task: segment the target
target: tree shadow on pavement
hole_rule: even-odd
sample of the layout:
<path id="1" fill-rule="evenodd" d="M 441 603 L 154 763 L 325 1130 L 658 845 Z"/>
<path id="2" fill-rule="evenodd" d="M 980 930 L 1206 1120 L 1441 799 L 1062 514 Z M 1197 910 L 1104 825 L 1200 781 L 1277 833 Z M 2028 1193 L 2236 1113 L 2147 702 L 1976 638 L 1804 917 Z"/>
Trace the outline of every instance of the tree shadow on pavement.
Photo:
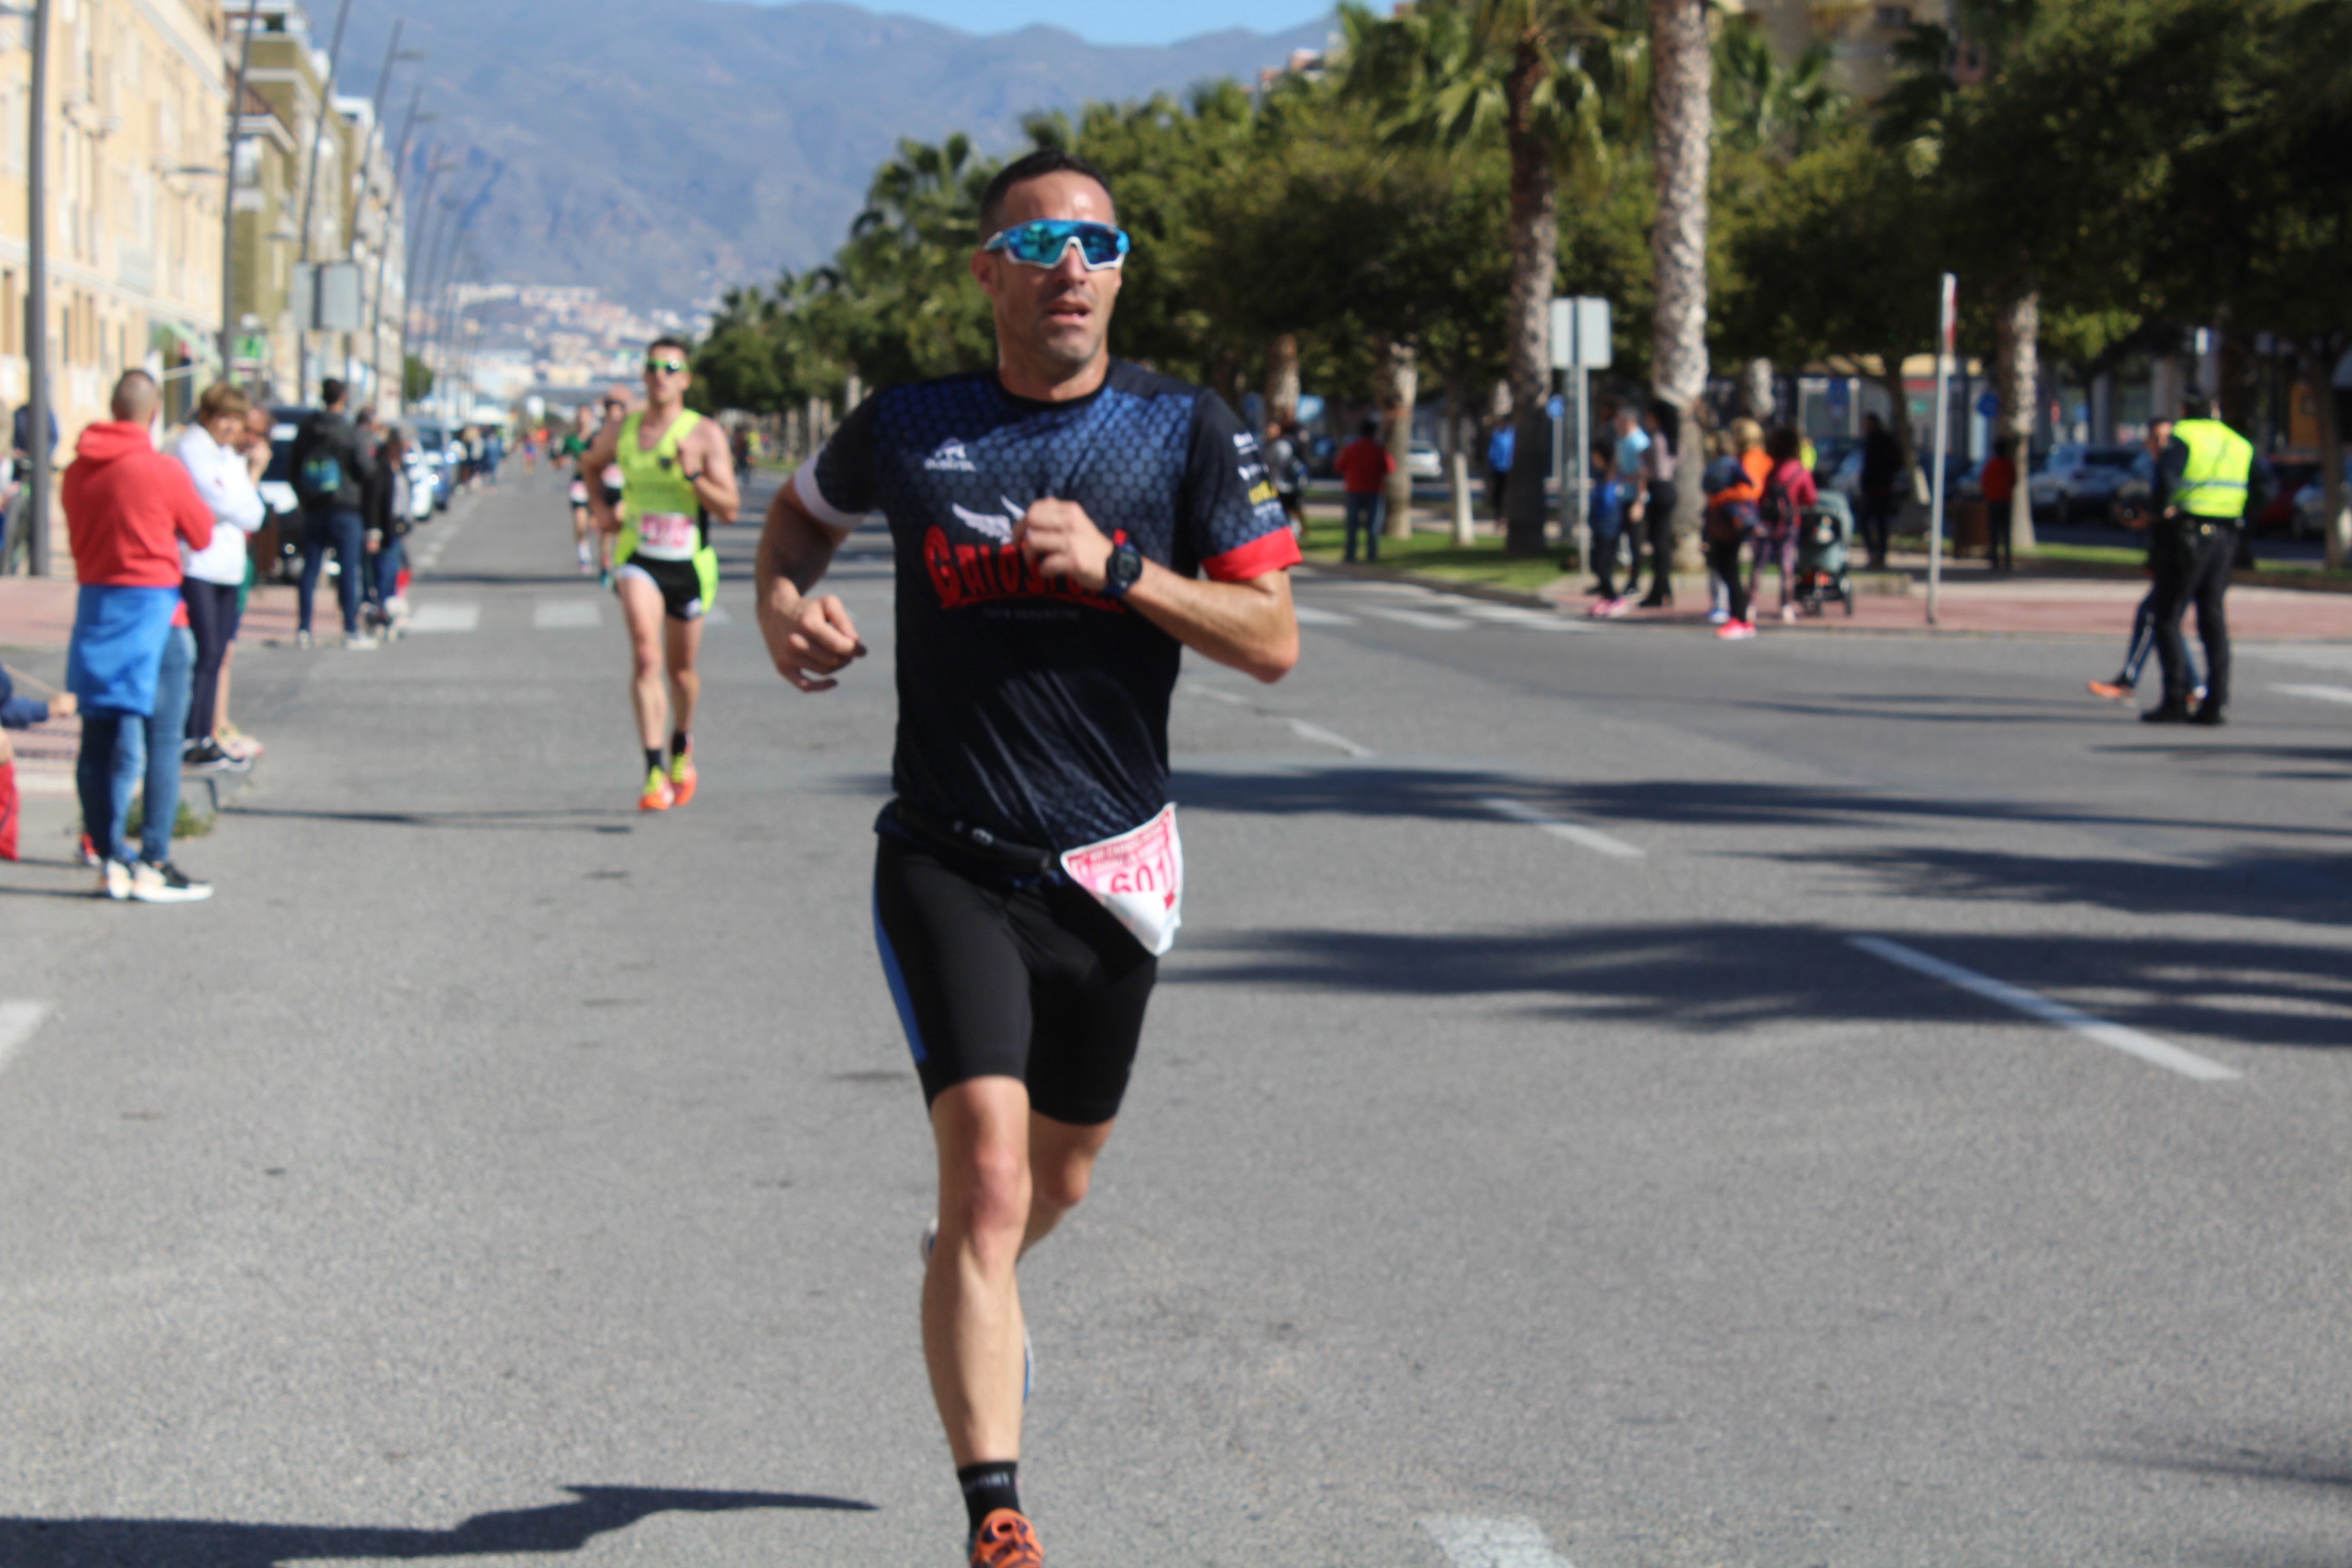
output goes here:
<path id="1" fill-rule="evenodd" d="M 2015 1021 L 2019 1015 L 1943 984 L 1897 968 L 1850 946 L 1845 931 L 1815 925 L 1694 922 L 1638 927 L 1570 928 L 1433 934 L 1302 929 L 1204 934 L 1191 945 L 1192 960 L 1162 970 L 1166 984 L 1234 984 L 1380 995 L 1521 998 L 1530 1012 L 1581 1021 L 1662 1024 L 1694 1032 L 1735 1032 L 1773 1023 L 1932 1025 Z M 1887 934 L 1936 957 L 2154 1033 L 2188 1034 L 2257 1046 L 2320 1048 L 2352 1047 L 2352 966 L 2342 949 L 2208 940 L 1894 931 Z"/>
<path id="2" fill-rule="evenodd" d="M 448 1530 L 270 1524 L 189 1520 L 0 1518 L 0 1562 L 17 1568 L 270 1568 L 298 1561 L 401 1560 L 573 1552 L 595 1537 L 665 1511 L 722 1512 L 768 1509 L 873 1511 L 871 1503 L 822 1496 L 618 1487 L 566 1487 L 573 1501 L 478 1514 Z"/>
<path id="3" fill-rule="evenodd" d="M 1774 784 L 1741 780 L 1583 782 L 1549 780 L 1501 769 L 1392 762 L 1266 763 L 1260 758 L 1225 768 L 1199 754 L 1179 761 L 1171 790 L 1184 808 L 1276 816 L 1324 814 L 1440 820 L 1496 820 L 1486 799 L 1504 795 L 1533 808 L 1612 824 L 1708 826 L 1853 826 L 1906 820 L 2197 830 L 2352 841 L 2352 824 L 2336 828 L 2122 814 L 2061 805 L 1980 799 L 1939 799 L 1887 790 Z"/>
<path id="4" fill-rule="evenodd" d="M 1844 853 L 1841 864 L 1885 879 L 1885 891 L 1931 900 L 1969 900 L 2091 906 L 2135 914 L 2191 914 L 2290 921 L 2333 928 L 2352 924 L 2352 855 L 2229 853 L 2193 862 L 2115 858 L 2070 858 L 1892 847 Z"/>

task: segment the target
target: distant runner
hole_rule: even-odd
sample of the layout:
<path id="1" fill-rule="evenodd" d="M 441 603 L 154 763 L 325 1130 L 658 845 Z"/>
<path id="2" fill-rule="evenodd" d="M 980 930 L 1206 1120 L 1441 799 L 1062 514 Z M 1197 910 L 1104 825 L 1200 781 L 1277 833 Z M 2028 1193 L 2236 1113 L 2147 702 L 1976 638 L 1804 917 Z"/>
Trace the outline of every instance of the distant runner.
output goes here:
<path id="1" fill-rule="evenodd" d="M 1012 163 L 988 186 L 971 270 L 993 302 L 998 369 L 881 391 L 858 407 L 770 506 L 758 565 L 760 628 L 780 673 L 803 691 L 824 691 L 865 648 L 840 599 L 810 592 L 862 514 L 883 513 L 895 544 L 899 709 L 892 801 L 879 817 L 874 907 L 883 968 L 912 1047 L 939 1152 L 939 1194 L 921 1303 L 926 1359 L 967 1510 L 969 1561 L 977 1568 L 1034 1568 L 1045 1561 L 1016 1490 L 1027 1361 L 1015 1264 L 1083 1198 L 1125 1091 L 1150 989 L 1181 917 L 1181 854 L 1168 794 L 1167 715 L 1182 647 L 1271 682 L 1291 668 L 1299 649 L 1286 570 L 1301 559 L 1253 437 L 1212 393 L 1110 359 L 1105 340 L 1128 249 L 1104 175 L 1079 158 L 1048 150 Z"/>
<path id="2" fill-rule="evenodd" d="M 607 399 L 608 416 L 583 460 L 589 472 L 618 471 L 618 496 L 610 486 L 594 491 L 593 502 L 601 533 L 618 536 L 614 547 L 614 587 L 622 604 L 633 653 L 632 697 L 647 772 L 638 807 L 658 812 L 692 800 L 698 782 L 691 752 L 691 728 L 698 693 L 698 657 L 703 617 L 716 595 L 719 565 L 708 537 L 712 516 L 731 522 L 740 503 L 731 456 L 720 427 L 683 405 L 690 378 L 685 344 L 662 337 L 648 346 L 645 358 L 646 409 L 614 418 L 615 401 Z M 662 746 L 665 721 L 669 725 L 669 759 L 666 769 Z"/>
<path id="3" fill-rule="evenodd" d="M 568 472 L 567 492 L 579 572 L 584 576 L 599 571 L 602 535 L 593 527 L 590 501 L 590 489 L 583 459 L 589 445 L 587 410 L 583 405 L 576 415 L 572 427 L 565 431 L 555 449 L 555 461 L 560 469 Z"/>

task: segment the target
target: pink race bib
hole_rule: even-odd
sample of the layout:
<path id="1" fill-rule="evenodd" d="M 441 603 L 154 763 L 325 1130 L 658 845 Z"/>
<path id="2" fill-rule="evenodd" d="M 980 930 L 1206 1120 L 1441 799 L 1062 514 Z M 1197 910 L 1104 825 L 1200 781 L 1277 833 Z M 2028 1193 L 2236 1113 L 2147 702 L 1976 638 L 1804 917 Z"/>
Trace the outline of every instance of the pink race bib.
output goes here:
<path id="1" fill-rule="evenodd" d="M 1171 950 L 1181 922 L 1182 856 L 1172 802 L 1147 823 L 1125 834 L 1067 851 L 1060 858 L 1065 871 L 1118 920 L 1156 958 Z"/>

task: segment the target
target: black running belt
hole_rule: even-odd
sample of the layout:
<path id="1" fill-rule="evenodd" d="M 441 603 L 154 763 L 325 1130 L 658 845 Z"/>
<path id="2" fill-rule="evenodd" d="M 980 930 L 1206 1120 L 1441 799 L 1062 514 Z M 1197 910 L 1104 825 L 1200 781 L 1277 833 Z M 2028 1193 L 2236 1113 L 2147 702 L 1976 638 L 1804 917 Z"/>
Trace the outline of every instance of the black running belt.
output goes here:
<path id="1" fill-rule="evenodd" d="M 947 822 L 900 800 L 893 802 L 892 810 L 897 820 L 918 837 L 995 864 L 1030 873 L 1050 875 L 1060 871 L 1059 857 L 1052 850 L 1007 841 L 985 828 L 961 821 Z"/>

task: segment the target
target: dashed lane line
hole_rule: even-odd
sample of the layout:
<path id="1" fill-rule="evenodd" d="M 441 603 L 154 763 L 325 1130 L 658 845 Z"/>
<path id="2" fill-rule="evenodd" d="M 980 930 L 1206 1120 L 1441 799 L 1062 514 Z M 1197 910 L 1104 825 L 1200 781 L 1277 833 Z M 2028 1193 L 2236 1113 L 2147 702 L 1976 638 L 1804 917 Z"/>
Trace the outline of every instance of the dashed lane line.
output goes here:
<path id="1" fill-rule="evenodd" d="M 2118 1025 L 1885 938 L 1871 936 L 1848 937 L 1850 945 L 1895 965 L 1943 982 L 2038 1020 L 2069 1031 L 2197 1081 L 2214 1082 L 2240 1079 L 2241 1072 L 2129 1027 Z"/>
<path id="2" fill-rule="evenodd" d="M 2320 684 L 2282 683 L 2273 685 L 2271 689 L 2285 694 L 2334 703 L 2352 705 L 2352 688 Z"/>
<path id="3" fill-rule="evenodd" d="M 0 1002 L 0 1068 L 4 1068 L 18 1048 L 29 1040 L 49 1011 L 48 1004 L 30 1001 Z"/>
<path id="4" fill-rule="evenodd" d="M 1323 727 L 1301 719 L 1291 718 L 1285 721 L 1295 734 L 1312 742 L 1330 747 L 1352 757 L 1370 758 L 1375 754 L 1372 750 Z"/>
<path id="5" fill-rule="evenodd" d="M 595 628 L 602 624 L 601 608 L 595 600 L 572 598 L 540 599 L 534 604 L 532 620 L 533 627 L 540 630 Z"/>
<path id="6" fill-rule="evenodd" d="M 1434 615 L 1421 611 L 1366 605 L 1364 613 L 1396 623 L 1431 631 L 1454 631 L 1469 629 L 1472 623 L 1453 616 Z"/>
<path id="7" fill-rule="evenodd" d="M 1295 618 L 1300 626 L 1351 626 L 1357 624 L 1356 617 L 1308 605 L 1294 603 L 1293 609 Z"/>
<path id="8" fill-rule="evenodd" d="M 1540 1528 L 1531 1520 L 1436 1517 L 1420 1520 L 1421 1527 L 1435 1541 L 1454 1568 L 1572 1568 L 1568 1560 L 1553 1551 Z"/>
<path id="9" fill-rule="evenodd" d="M 407 620 L 404 629 L 407 634 L 469 633 L 478 628 L 481 606 L 475 603 L 427 603 L 418 605 Z"/>
<path id="10" fill-rule="evenodd" d="M 1461 605 L 1461 613 L 1486 622 L 1548 632 L 1591 633 L 1601 629 L 1597 624 L 1570 619 L 1559 614 L 1527 607 L 1496 604 L 1474 603 Z"/>
<path id="11" fill-rule="evenodd" d="M 1478 804 L 1502 816 L 1537 827 L 1556 837 L 1614 858 L 1632 859 L 1645 858 L 1645 850 L 1601 831 L 1572 822 L 1561 820 L 1507 796 L 1482 797 Z"/>

